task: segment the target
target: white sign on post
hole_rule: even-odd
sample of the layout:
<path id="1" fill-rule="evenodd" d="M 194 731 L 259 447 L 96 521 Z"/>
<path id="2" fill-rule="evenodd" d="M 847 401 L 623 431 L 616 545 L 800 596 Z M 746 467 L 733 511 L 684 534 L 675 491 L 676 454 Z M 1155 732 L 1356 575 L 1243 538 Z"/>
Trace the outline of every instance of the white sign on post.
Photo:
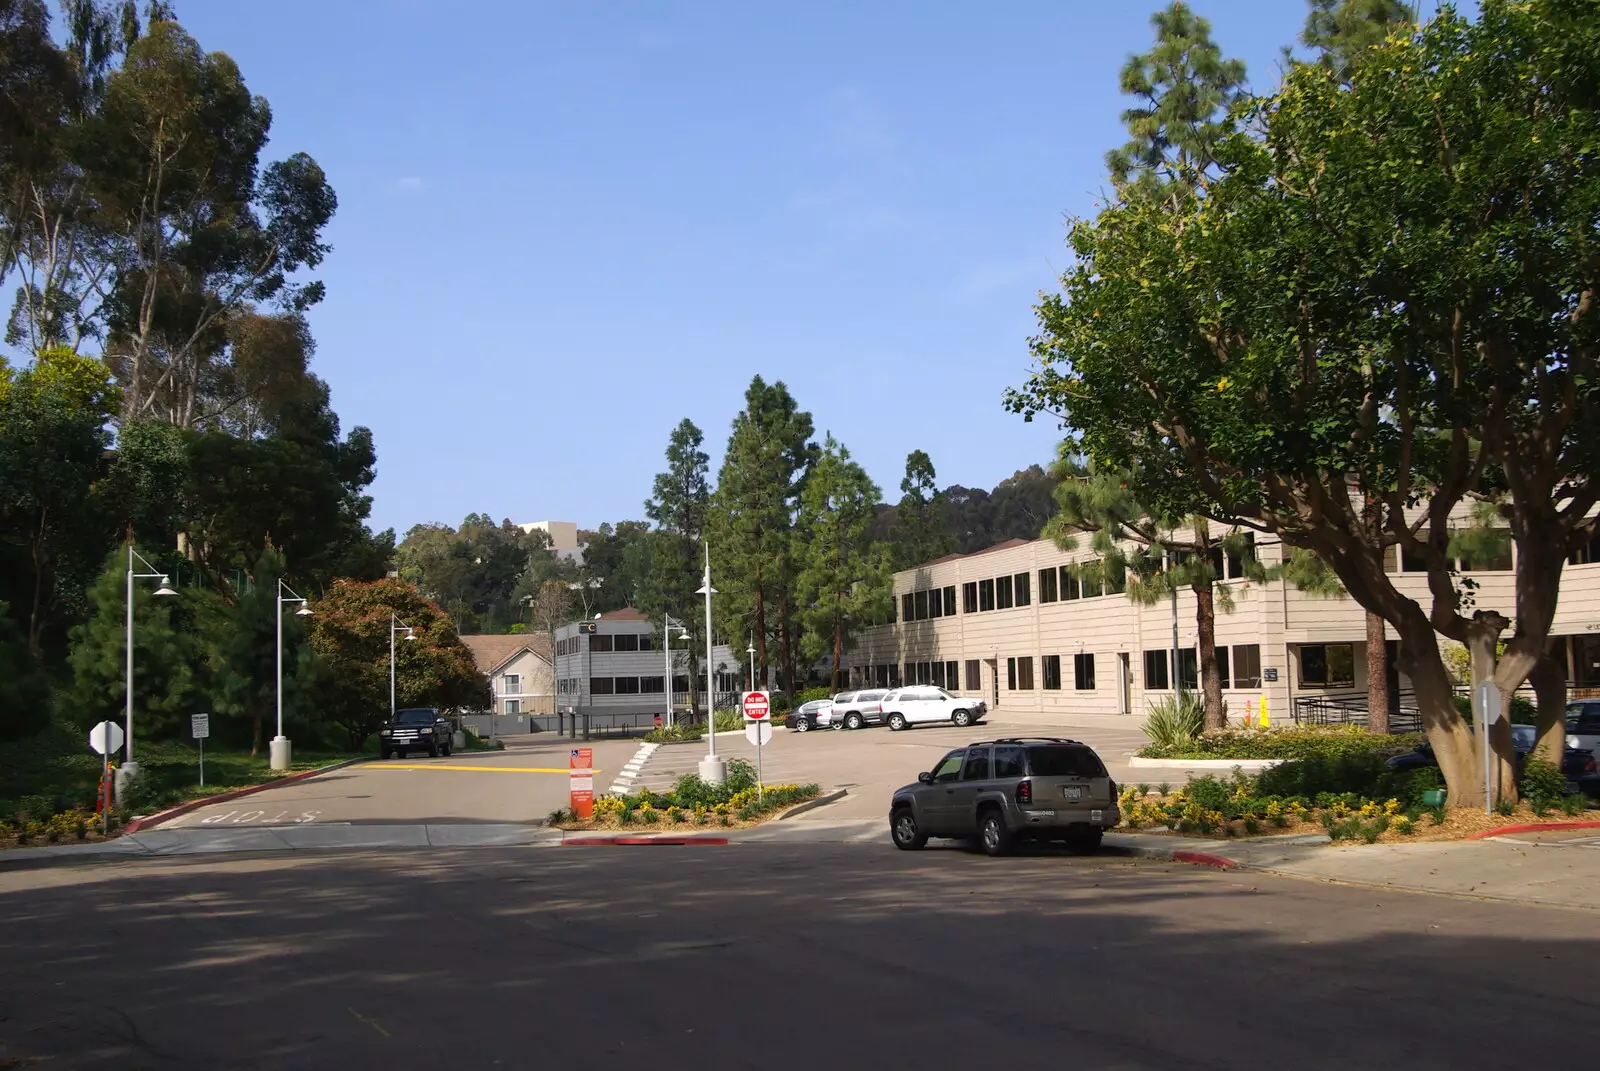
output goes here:
<path id="1" fill-rule="evenodd" d="M 113 722 L 104 721 L 91 728 L 89 735 L 89 744 L 93 750 L 102 755 L 108 755 L 114 753 L 122 747 L 125 737 L 121 726 Z"/>
<path id="2" fill-rule="evenodd" d="M 205 713 L 191 715 L 191 729 L 192 737 L 198 742 L 199 750 L 199 786 L 204 787 L 204 740 L 209 737 L 209 714 Z"/>
<path id="3" fill-rule="evenodd" d="M 770 720 L 770 700 L 767 694 L 761 691 L 751 691 L 745 695 L 742 704 L 742 710 L 746 721 L 745 728 L 747 739 L 756 747 L 757 753 L 758 783 L 758 795 L 764 795 L 764 775 L 762 759 L 764 745 L 771 741 L 772 731 Z"/>

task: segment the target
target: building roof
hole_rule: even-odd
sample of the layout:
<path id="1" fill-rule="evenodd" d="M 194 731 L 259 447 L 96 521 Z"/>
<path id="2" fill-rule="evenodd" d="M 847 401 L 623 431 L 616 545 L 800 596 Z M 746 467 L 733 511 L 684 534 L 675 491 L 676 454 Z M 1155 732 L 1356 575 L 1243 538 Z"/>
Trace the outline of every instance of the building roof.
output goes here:
<path id="1" fill-rule="evenodd" d="M 1006 540 L 986 548 L 966 553 L 953 553 L 900 571 L 911 571 L 946 563 L 965 558 L 971 558 L 1028 544 L 1033 541 L 1018 537 Z"/>
<path id="2" fill-rule="evenodd" d="M 640 610 L 630 607 L 626 607 L 616 610 L 603 612 L 598 619 L 604 621 L 645 621 L 651 619 Z"/>
<path id="3" fill-rule="evenodd" d="M 548 635 L 536 633 L 521 634 L 493 634 L 463 635 L 458 638 L 469 648 L 479 672 L 489 675 L 522 652 L 527 651 L 548 662 L 552 662 Z"/>

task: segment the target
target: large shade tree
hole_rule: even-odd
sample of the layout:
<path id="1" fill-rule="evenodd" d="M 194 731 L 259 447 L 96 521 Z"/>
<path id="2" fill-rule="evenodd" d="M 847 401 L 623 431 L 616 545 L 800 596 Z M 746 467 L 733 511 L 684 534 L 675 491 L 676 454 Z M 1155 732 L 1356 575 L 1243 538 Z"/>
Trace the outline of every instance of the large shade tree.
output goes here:
<path id="1" fill-rule="evenodd" d="M 1393 38 L 1360 54 L 1348 81 L 1312 65 L 1291 71 L 1281 92 L 1254 107 L 1253 133 L 1229 140 L 1221 180 L 1166 211 L 1132 198 L 1073 228 L 1077 264 L 1039 309 L 1038 374 L 1012 402 L 1027 411 L 1054 410 L 1078 431 L 1091 457 L 1138 472 L 1141 497 L 1173 509 L 1248 523 L 1316 553 L 1360 604 L 1383 617 L 1400 637 L 1400 655 L 1456 806 L 1483 804 L 1479 754 L 1454 703 L 1436 632 L 1471 650 L 1474 681 L 1493 678 L 1507 694 L 1534 673 L 1544 741 L 1555 742 L 1561 688 L 1548 640 L 1564 558 L 1594 535 L 1600 423 L 1599 174 L 1591 160 L 1600 132 L 1600 24 L 1584 0 L 1487 1 L 1475 23 L 1447 9 L 1411 38 Z M 1482 499 L 1498 509 L 1516 545 L 1515 608 L 1474 605 L 1451 552 L 1472 502 Z M 1429 596 L 1418 601 L 1399 589 L 1385 562 L 1394 547 L 1425 569 Z M 1509 732 L 1493 734 L 1498 791 L 1513 795 Z M 1361 522 L 1367 496 L 1379 503 L 1378 541 Z M 1510 627 L 1516 621 L 1502 658 L 1495 644 Z"/>

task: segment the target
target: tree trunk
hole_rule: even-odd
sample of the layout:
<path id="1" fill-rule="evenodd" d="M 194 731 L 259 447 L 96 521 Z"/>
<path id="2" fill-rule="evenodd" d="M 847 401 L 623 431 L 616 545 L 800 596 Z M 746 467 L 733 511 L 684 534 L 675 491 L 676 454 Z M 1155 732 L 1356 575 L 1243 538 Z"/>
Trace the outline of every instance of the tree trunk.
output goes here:
<path id="1" fill-rule="evenodd" d="M 263 715 L 258 711 L 252 718 L 252 741 L 250 754 L 253 758 L 260 753 L 263 739 Z"/>
<path id="2" fill-rule="evenodd" d="M 1560 767 L 1565 746 L 1566 669 L 1565 660 L 1553 651 L 1547 653 L 1528 675 L 1535 690 L 1538 704 L 1537 721 L 1537 741 L 1534 754 Z"/>
<path id="3" fill-rule="evenodd" d="M 1205 709 L 1205 726 L 1207 730 L 1226 728 L 1227 721 L 1216 657 L 1214 586 L 1210 581 L 1195 587 L 1199 668 Z"/>
<path id="4" fill-rule="evenodd" d="M 1366 621 L 1366 659 L 1368 710 L 1368 729 L 1373 734 L 1386 735 L 1390 732 L 1389 713 L 1388 661 L 1386 641 L 1385 622 L 1381 616 L 1368 611 L 1365 615 Z"/>
<path id="5" fill-rule="evenodd" d="M 781 688 L 785 695 L 792 697 L 795 693 L 795 665 L 791 640 L 789 592 L 786 587 L 780 594 L 780 652 L 782 677 Z"/>
<path id="6" fill-rule="evenodd" d="M 1453 686 L 1440 657 L 1432 628 L 1419 610 L 1416 621 L 1409 621 L 1401 629 L 1400 666 L 1412 680 L 1424 727 L 1448 789 L 1448 805 L 1453 808 L 1482 808 L 1484 802 L 1480 764 L 1475 737 L 1455 706 Z"/>
<path id="7" fill-rule="evenodd" d="M 1508 622 L 1498 614 L 1485 614 L 1480 611 L 1467 637 L 1466 644 L 1471 660 L 1471 679 L 1474 696 L 1482 682 L 1494 678 L 1496 666 L 1496 646 L 1501 633 Z M 1489 733 L 1491 752 L 1491 791 L 1495 797 L 1516 800 L 1517 796 L 1514 774 L 1514 763 L 1508 717 L 1503 717 L 1498 727 Z M 1484 732 L 1484 725 L 1474 725 L 1473 756 L 1480 802 L 1482 798 L 1484 772 L 1481 755 L 1482 745 L 1476 737 L 1476 732 Z M 1503 693 L 1503 709 L 1509 709 L 1510 691 Z M 1481 712 L 1482 720 L 1487 720 L 1488 712 Z"/>
<path id="8" fill-rule="evenodd" d="M 759 567 L 758 566 L 754 594 L 754 623 L 756 658 L 760 673 L 759 683 L 765 680 L 768 664 L 766 641 L 766 627 L 764 594 L 762 590 Z"/>
<path id="9" fill-rule="evenodd" d="M 840 669 L 842 660 L 843 640 L 843 625 L 841 604 L 842 598 L 842 593 L 836 589 L 835 596 L 833 650 L 832 655 L 831 691 L 837 694 L 840 690 Z"/>

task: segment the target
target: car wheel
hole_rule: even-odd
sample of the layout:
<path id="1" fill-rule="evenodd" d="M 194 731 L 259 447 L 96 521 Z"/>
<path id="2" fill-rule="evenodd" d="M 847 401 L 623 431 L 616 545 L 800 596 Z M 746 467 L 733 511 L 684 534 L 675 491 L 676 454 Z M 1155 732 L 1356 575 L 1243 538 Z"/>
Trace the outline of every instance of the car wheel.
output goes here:
<path id="1" fill-rule="evenodd" d="M 391 749 L 383 748 L 380 752 L 381 761 L 386 761 L 391 758 L 392 753 Z"/>
<path id="2" fill-rule="evenodd" d="M 453 753 L 453 744 L 447 744 L 442 747 L 442 754 L 446 757 L 450 757 Z"/>
<path id="3" fill-rule="evenodd" d="M 435 758 L 439 757 L 440 751 L 438 745 L 435 744 L 428 747 L 428 753 L 429 757 Z"/>
<path id="4" fill-rule="evenodd" d="M 798 719 L 793 727 L 794 731 L 802 733 L 809 731 L 811 727 L 808 719 L 803 717 Z"/>
<path id="5" fill-rule="evenodd" d="M 848 730 L 860 730 L 863 726 L 863 719 L 860 714 L 852 713 L 845 718 L 844 727 Z"/>
<path id="6" fill-rule="evenodd" d="M 1064 839 L 1068 848 L 1076 854 L 1092 854 L 1100 849 L 1103 838 L 1103 830 L 1097 827 L 1075 828 L 1068 831 Z"/>
<path id="7" fill-rule="evenodd" d="M 907 728 L 907 722 L 904 716 L 899 713 L 894 713 L 888 716 L 887 723 L 889 729 L 893 731 L 899 731 Z"/>
<path id="8" fill-rule="evenodd" d="M 407 758 L 407 751 L 404 749 L 397 749 L 395 752 L 397 758 L 403 761 Z"/>
<path id="9" fill-rule="evenodd" d="M 992 808 L 985 811 L 980 818 L 979 829 L 979 845 L 987 856 L 996 857 L 1008 854 L 1012 845 L 1012 836 L 1000 811 Z"/>
<path id="10" fill-rule="evenodd" d="M 953 713 L 952 718 L 953 724 L 958 727 L 966 727 L 972 723 L 972 719 L 970 713 L 966 710 L 958 710 Z"/>
<path id="11" fill-rule="evenodd" d="M 912 811 L 906 806 L 895 811 L 891 819 L 891 834 L 896 847 L 902 850 L 919 850 L 925 847 L 928 838 L 921 833 Z"/>

